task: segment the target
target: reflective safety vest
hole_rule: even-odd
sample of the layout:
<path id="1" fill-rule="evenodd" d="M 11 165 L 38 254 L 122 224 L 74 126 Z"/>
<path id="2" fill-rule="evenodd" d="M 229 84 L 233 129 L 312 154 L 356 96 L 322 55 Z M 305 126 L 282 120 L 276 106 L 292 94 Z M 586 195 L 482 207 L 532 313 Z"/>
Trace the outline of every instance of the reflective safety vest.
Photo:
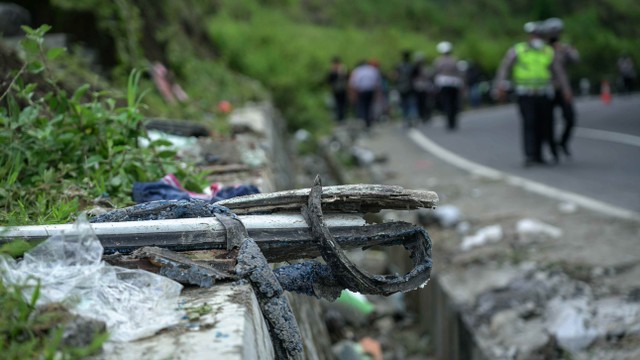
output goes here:
<path id="1" fill-rule="evenodd" d="M 554 55 L 554 51 L 550 46 L 546 45 L 540 49 L 532 48 L 526 41 L 515 45 L 514 49 L 517 57 L 513 69 L 513 79 L 517 86 L 526 87 L 543 87 L 550 84 L 552 76 L 550 68 Z"/>

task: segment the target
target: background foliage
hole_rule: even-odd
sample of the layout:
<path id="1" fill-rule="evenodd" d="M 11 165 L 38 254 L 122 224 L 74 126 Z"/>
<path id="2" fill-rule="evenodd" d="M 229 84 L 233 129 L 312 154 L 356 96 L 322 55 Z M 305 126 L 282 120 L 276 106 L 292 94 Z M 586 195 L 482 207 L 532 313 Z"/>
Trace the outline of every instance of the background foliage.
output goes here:
<path id="1" fill-rule="evenodd" d="M 435 56 L 435 44 L 443 40 L 453 41 L 458 56 L 477 63 L 488 78 L 493 77 L 496 67 L 508 47 L 524 38 L 522 26 L 526 21 L 543 19 L 553 16 L 561 17 L 566 23 L 565 40 L 574 44 L 581 53 L 583 61 L 570 70 L 574 87 L 580 78 L 586 77 L 597 86 L 601 80 L 615 81 L 615 61 L 622 52 L 629 52 L 636 60 L 640 59 L 640 3 L 632 0 L 533 0 L 478 0 L 473 2 L 461 0 L 412 0 L 398 1 L 376 0 L 183 0 L 118 0 L 107 2 L 96 0 L 49 0 L 50 11 L 68 20 L 70 15 L 64 12 L 77 12 L 75 19 L 92 15 L 101 33 L 108 33 L 114 44 L 106 51 L 114 56 L 111 76 L 113 81 L 123 81 L 132 67 L 146 68 L 152 61 L 160 61 L 173 71 L 191 98 L 187 103 L 170 106 L 154 91 L 144 101 L 150 106 L 141 109 L 144 114 L 209 121 L 215 117 L 215 107 L 219 100 L 230 100 L 233 104 L 269 98 L 265 86 L 289 122 L 290 129 L 305 128 L 314 132 L 327 132 L 332 124 L 326 102 L 326 91 L 323 80 L 330 58 L 339 54 L 351 68 L 362 59 L 377 58 L 386 72 L 390 71 L 403 48 L 422 52 L 432 61 Z M 69 20 L 56 25 L 65 31 Z M 152 84 L 142 79 L 143 87 Z M 36 3 L 42 0 L 24 0 Z"/>
<path id="2" fill-rule="evenodd" d="M 477 63 L 488 78 L 492 78 L 500 60 L 508 48 L 516 42 L 524 39 L 522 25 L 527 21 L 561 17 L 565 22 L 566 29 L 563 39 L 575 45 L 581 53 L 582 62 L 571 69 L 571 80 L 575 87 L 580 78 L 587 77 L 594 85 L 605 79 L 613 83 L 616 75 L 615 62 L 622 52 L 629 52 L 637 61 L 640 57 L 640 3 L 629 0 L 570 0 L 561 2 L 552 0 L 525 1 L 481 0 L 471 2 L 460 0 L 418 0 L 396 1 L 374 0 L 331 1 L 319 0 L 219 0 L 217 13 L 209 24 L 209 31 L 221 54 L 230 67 L 259 79 L 271 90 L 278 105 L 284 110 L 292 128 L 304 127 L 313 130 L 325 128 L 322 124 L 329 121 L 318 89 L 332 56 L 340 55 L 351 68 L 361 59 L 376 58 L 381 62 L 383 70 L 389 72 L 398 60 L 401 48 L 423 52 L 431 62 L 435 56 L 435 44 L 444 39 L 453 42 L 458 56 Z"/>

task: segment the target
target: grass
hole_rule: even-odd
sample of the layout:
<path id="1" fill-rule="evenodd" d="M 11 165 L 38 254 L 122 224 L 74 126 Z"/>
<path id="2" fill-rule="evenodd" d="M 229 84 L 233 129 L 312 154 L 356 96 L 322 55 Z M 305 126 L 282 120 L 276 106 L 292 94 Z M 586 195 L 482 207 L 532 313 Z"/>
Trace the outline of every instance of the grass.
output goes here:
<path id="1" fill-rule="evenodd" d="M 82 347 L 67 346 L 63 344 L 64 324 L 70 315 L 60 307 L 49 306 L 47 311 L 37 310 L 36 303 L 40 294 L 38 286 L 29 298 L 24 298 L 22 286 L 14 284 L 9 285 L 4 282 L 0 273 L 0 303 L 2 307 L 0 314 L 0 358 L 9 360 L 28 359 L 79 359 L 98 352 L 108 336 L 107 332 L 98 334 L 89 345 Z M 20 256 L 34 245 L 24 241 L 16 241 L 0 246 L 0 264 L 4 264 L 6 257 L 15 257 Z"/>

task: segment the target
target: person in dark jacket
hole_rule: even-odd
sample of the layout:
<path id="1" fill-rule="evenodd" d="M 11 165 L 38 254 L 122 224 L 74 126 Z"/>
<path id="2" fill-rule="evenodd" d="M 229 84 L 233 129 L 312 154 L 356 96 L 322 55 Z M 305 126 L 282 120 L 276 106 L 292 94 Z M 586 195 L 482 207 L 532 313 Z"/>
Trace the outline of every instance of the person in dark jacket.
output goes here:
<path id="1" fill-rule="evenodd" d="M 345 118 L 348 104 L 347 94 L 348 84 L 348 72 L 345 65 L 342 62 L 340 58 L 336 56 L 332 59 L 331 68 L 326 78 L 326 82 L 330 86 L 334 101 L 334 113 L 335 119 L 339 122 L 343 122 Z"/>
<path id="2" fill-rule="evenodd" d="M 423 124 L 428 122 L 431 117 L 431 109 L 430 100 L 431 95 L 434 91 L 433 90 L 432 78 L 433 76 L 431 68 L 427 64 L 425 55 L 419 52 L 415 56 L 415 61 L 412 76 L 412 81 L 416 102 L 418 117 Z"/>
<path id="3" fill-rule="evenodd" d="M 557 18 L 551 18 L 542 23 L 543 31 L 547 38 L 548 44 L 555 50 L 555 59 L 566 72 L 567 65 L 576 64 L 579 60 L 579 53 L 575 48 L 568 44 L 559 41 L 564 27 L 562 20 Z M 559 106 L 562 112 L 562 116 L 564 121 L 564 127 L 558 143 L 560 148 L 566 156 L 570 156 L 569 143 L 573 128 L 574 128 L 576 119 L 575 107 L 572 101 L 567 102 L 563 96 L 560 84 L 558 80 L 554 78 L 553 82 L 555 92 L 552 104 L 552 113 L 556 106 Z"/>
<path id="4" fill-rule="evenodd" d="M 411 52 L 407 50 L 402 51 L 402 59 L 395 67 L 393 75 L 393 79 L 395 86 L 400 98 L 400 106 L 405 126 L 411 126 L 412 123 L 415 117 L 415 109 L 416 107 L 414 90 L 412 80 L 413 65 L 411 61 Z"/>
<path id="5" fill-rule="evenodd" d="M 444 41 L 437 44 L 437 50 L 441 55 L 434 61 L 435 84 L 438 89 L 441 103 L 447 119 L 447 129 L 451 131 L 457 129 L 457 117 L 459 110 L 459 100 L 464 84 L 463 74 L 459 70 L 457 65 L 458 59 L 452 55 L 453 47 L 450 42 Z"/>

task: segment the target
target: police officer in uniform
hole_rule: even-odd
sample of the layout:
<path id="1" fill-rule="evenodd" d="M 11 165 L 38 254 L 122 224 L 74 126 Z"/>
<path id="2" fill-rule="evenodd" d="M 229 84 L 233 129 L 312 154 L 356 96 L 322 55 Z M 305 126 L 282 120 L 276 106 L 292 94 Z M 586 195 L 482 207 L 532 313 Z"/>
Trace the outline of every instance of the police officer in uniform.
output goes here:
<path id="1" fill-rule="evenodd" d="M 559 41 L 564 28 L 563 20 L 556 18 L 550 18 L 544 21 L 543 26 L 549 45 L 554 48 L 555 54 L 555 59 L 564 70 L 569 65 L 577 63 L 580 59 L 578 51 L 573 47 L 567 43 Z M 569 142 L 575 123 L 576 116 L 573 102 L 566 102 L 562 93 L 559 82 L 554 79 L 555 95 L 552 104 L 552 113 L 557 105 L 561 108 L 564 125 L 563 130 L 558 143 L 560 147 L 566 156 L 570 156 Z"/>
<path id="2" fill-rule="evenodd" d="M 507 78 L 511 77 L 513 84 L 522 120 L 522 134 L 525 159 L 524 163 L 525 167 L 533 165 L 546 163 L 542 153 L 542 143 L 548 144 L 554 163 L 558 163 L 558 156 L 553 134 L 553 119 L 551 102 L 554 95 L 553 78 L 557 79 L 564 97 L 566 101 L 570 102 L 572 97 L 566 74 L 558 62 L 554 60 L 554 49 L 546 44 L 542 37 L 542 27 L 540 23 L 528 22 L 524 27 L 525 32 L 529 35 L 528 41 L 518 43 L 508 50 L 498 70 L 495 82 L 498 100 L 504 100 L 508 86 Z"/>

